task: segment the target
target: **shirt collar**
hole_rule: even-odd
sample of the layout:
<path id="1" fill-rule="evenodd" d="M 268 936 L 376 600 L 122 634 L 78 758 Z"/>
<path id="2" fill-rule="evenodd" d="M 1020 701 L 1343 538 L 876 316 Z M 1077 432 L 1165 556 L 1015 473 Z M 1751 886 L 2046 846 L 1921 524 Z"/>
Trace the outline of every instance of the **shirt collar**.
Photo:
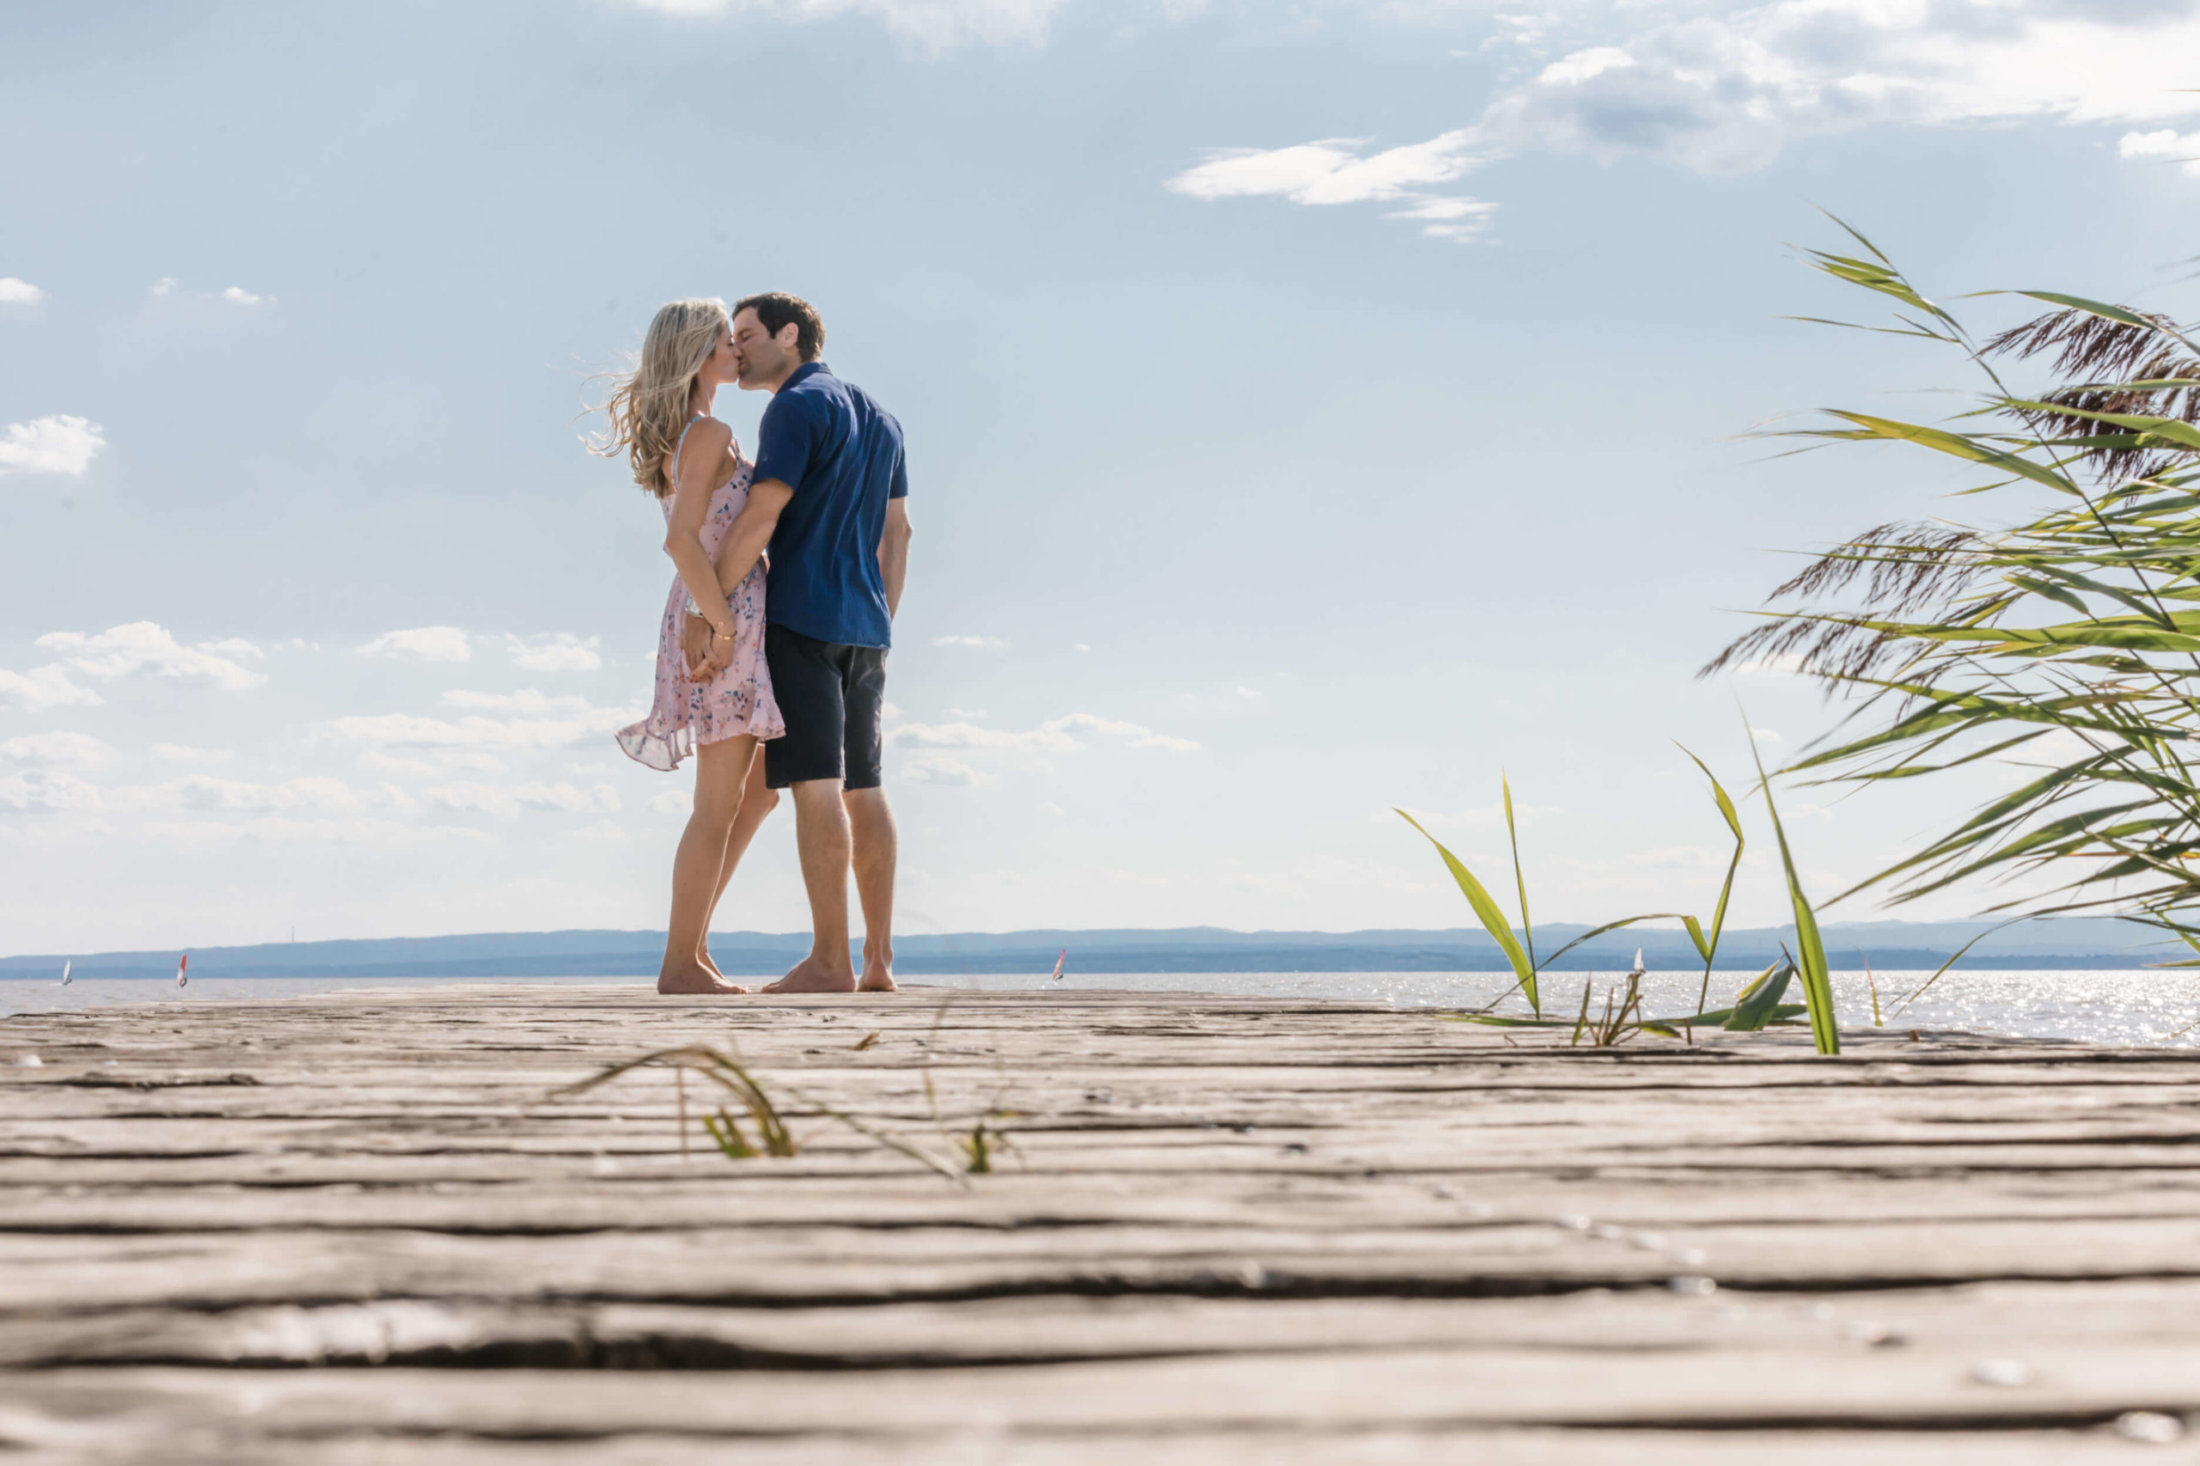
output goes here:
<path id="1" fill-rule="evenodd" d="M 829 374 L 829 369 L 822 359 L 804 363 L 788 376 L 779 390 L 784 391 L 807 379 L 809 376 L 823 372 Z"/>

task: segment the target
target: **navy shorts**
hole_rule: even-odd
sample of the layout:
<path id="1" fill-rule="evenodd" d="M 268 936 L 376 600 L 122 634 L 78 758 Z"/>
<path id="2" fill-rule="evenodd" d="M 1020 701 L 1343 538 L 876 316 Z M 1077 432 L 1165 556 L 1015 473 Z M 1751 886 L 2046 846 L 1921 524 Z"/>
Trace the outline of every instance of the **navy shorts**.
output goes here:
<path id="1" fill-rule="evenodd" d="M 874 789 L 882 783 L 882 720 L 886 648 L 825 643 L 776 624 L 766 625 L 765 650 L 773 691 L 785 724 L 786 734 L 765 744 L 767 786 L 776 790 L 809 781 L 839 779 L 846 790 Z"/>

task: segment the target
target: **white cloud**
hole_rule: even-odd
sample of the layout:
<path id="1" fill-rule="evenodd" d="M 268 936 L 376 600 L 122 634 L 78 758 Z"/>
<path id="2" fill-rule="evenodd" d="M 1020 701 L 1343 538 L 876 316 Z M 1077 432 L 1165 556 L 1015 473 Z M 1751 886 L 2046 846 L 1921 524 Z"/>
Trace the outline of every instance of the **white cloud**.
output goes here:
<path id="1" fill-rule="evenodd" d="M 508 772 L 508 765 L 502 757 L 471 747 L 443 745 L 411 748 L 406 755 L 392 754 L 385 746 L 371 745 L 361 749 L 357 760 L 360 767 L 370 772 L 396 777 L 447 777 L 455 773 L 500 774 Z"/>
<path id="2" fill-rule="evenodd" d="M 441 700 L 445 705 L 474 712 L 495 712 L 537 715 L 560 713 L 587 715 L 599 713 L 606 717 L 624 717 L 618 710 L 598 708 L 582 696 L 573 694 L 552 695 L 537 689 L 521 689 L 507 693 L 493 693 L 460 689 L 443 692 Z"/>
<path id="3" fill-rule="evenodd" d="M 1632 67 L 1638 64 L 1633 56 L 1624 49 L 1611 46 L 1598 46 L 1576 52 L 1544 68 L 1537 78 L 1539 84 L 1550 86 L 1577 84 L 1591 80 L 1608 71 Z"/>
<path id="4" fill-rule="evenodd" d="M 527 638 L 507 635 L 505 639 L 508 652 L 515 664 L 525 670 L 544 672 L 597 670 L 603 663 L 599 652 L 600 638 L 591 637 L 583 639 L 571 633 L 561 632 Z"/>
<path id="5" fill-rule="evenodd" d="M 934 637 L 932 645 L 940 647 L 1005 648 L 1009 642 L 997 637 L 981 635 L 945 635 Z"/>
<path id="6" fill-rule="evenodd" d="M 1219 151 L 1203 163 L 1167 181 L 1168 189 L 1202 200 L 1257 196 L 1281 197 L 1303 205 L 1319 206 L 1394 201 L 1406 205 L 1387 216 L 1421 222 L 1426 236 L 1464 242 L 1481 234 L 1499 205 L 1467 197 L 1426 193 L 1425 186 L 1453 181 L 1482 162 L 1472 130 L 1456 130 L 1425 142 L 1362 156 L 1360 140 L 1330 140 L 1269 150 L 1238 149 Z"/>
<path id="7" fill-rule="evenodd" d="M 202 812 L 255 812 L 355 814 L 378 808 L 408 811 L 416 806 L 410 797 L 388 786 L 360 792 L 338 778 L 304 777 L 269 783 L 193 775 L 162 785 L 117 791 L 113 804 L 156 808 L 169 807 Z"/>
<path id="8" fill-rule="evenodd" d="M 570 813 L 616 813 L 620 806 L 616 791 L 609 784 L 582 788 L 566 782 L 495 786 L 478 783 L 459 783 L 430 788 L 423 792 L 429 801 L 446 809 L 511 817 L 527 811 Z"/>
<path id="9" fill-rule="evenodd" d="M 509 751 L 563 748 L 622 727 L 637 716 L 632 710 L 598 707 L 579 697 L 553 697 L 532 689 L 507 694 L 455 691 L 444 694 L 445 704 L 470 711 L 468 716 L 448 719 L 400 713 L 337 718 L 321 726 L 321 736 L 384 748 L 500 750 Z M 484 716 L 490 712 L 523 714 L 515 717 Z"/>
<path id="10" fill-rule="evenodd" d="M 184 763 L 225 761 L 235 756 L 232 751 L 205 749 L 165 742 L 155 742 L 148 750 L 151 756 L 162 761 Z"/>
<path id="11" fill-rule="evenodd" d="M 102 633 L 53 632 L 37 639 L 38 647 L 58 654 L 63 666 L 82 675 L 109 680 L 149 673 L 166 678 L 202 683 L 226 691 L 245 691 L 266 682 L 265 676 L 242 665 L 241 659 L 261 659 L 262 653 L 253 643 L 234 638 L 186 646 L 155 622 L 135 622 L 114 627 Z"/>
<path id="12" fill-rule="evenodd" d="M 1783 741 L 1780 733 L 1775 730 L 1764 728 L 1752 727 L 1748 730 L 1754 742 L 1765 744 L 1775 744 Z"/>
<path id="13" fill-rule="evenodd" d="M 2179 135 L 2173 128 L 2155 131 L 2126 133 L 2119 141 L 2118 150 L 2120 157 L 2179 162 L 2183 175 L 2200 178 L 2200 132 Z"/>
<path id="14" fill-rule="evenodd" d="M 1170 190 L 1203 199 L 1252 196 L 1279 196 L 1306 205 L 1330 205 L 1399 199 L 1422 186 L 1452 181 L 1476 165 L 1471 132 L 1460 129 L 1421 143 L 1361 156 L 1362 140 L 1329 140 L 1269 150 L 1231 149 L 1215 152 L 1207 161 L 1168 181 Z"/>
<path id="15" fill-rule="evenodd" d="M 115 752 L 112 746 L 95 737 L 71 731 L 57 730 L 0 740 L 0 760 L 18 764 L 49 767 L 96 768 L 112 760 Z"/>
<path id="16" fill-rule="evenodd" d="M 441 825 L 376 817 L 323 817 L 303 819 L 284 813 L 264 813 L 241 819 L 199 819 L 186 822 L 147 821 L 137 831 L 145 839 L 190 852 L 231 847 L 245 840 L 296 846 L 356 846 L 411 847 L 459 843 L 490 844 L 497 838 L 488 832 L 457 825 Z"/>
<path id="17" fill-rule="evenodd" d="M 22 673 L 0 668 L 0 696 L 34 712 L 57 707 L 98 705 L 101 701 L 96 692 L 73 681 L 62 666 L 48 665 Z"/>
<path id="18" fill-rule="evenodd" d="M 676 15 L 752 14 L 780 20 L 809 21 L 856 16 L 876 21 L 897 36 L 935 52 L 969 42 L 998 44 L 1014 42 L 1035 43 L 1044 40 L 1050 18 L 1065 0 L 628 0 L 640 8 Z"/>
<path id="19" fill-rule="evenodd" d="M 688 812 L 692 806 L 692 800 L 690 796 L 677 791 L 670 791 L 654 796 L 649 802 L 648 807 L 655 812 L 672 814 Z"/>
<path id="20" fill-rule="evenodd" d="M 154 282 L 147 293 L 155 299 L 198 302 L 217 302 L 248 309 L 276 303 L 274 297 L 258 293 L 233 285 L 217 291 L 194 291 L 183 288 L 176 277 L 164 277 Z"/>
<path id="21" fill-rule="evenodd" d="M 892 729 L 887 735 L 887 741 L 901 747 L 921 749 L 947 749 L 1034 752 L 1073 752 L 1082 746 L 1065 731 L 1046 725 L 1034 730 L 1018 731 L 987 728 L 969 723 L 924 724 L 911 722 Z"/>
<path id="22" fill-rule="evenodd" d="M 1133 748 L 1183 752 L 1194 752 L 1200 747 L 1196 742 L 1158 733 L 1135 723 L 1101 718 L 1090 714 L 1078 713 L 1054 720 L 1043 726 L 1049 730 L 1058 730 L 1072 734 L 1082 734 L 1122 738 Z"/>
<path id="23" fill-rule="evenodd" d="M 94 785 L 69 773 L 33 770 L 0 778 L 0 810 L 19 812 L 56 812 L 94 810 L 100 807 L 100 790 Z"/>
<path id="24" fill-rule="evenodd" d="M 902 776 L 909 781 L 955 787 L 974 787 L 994 783 L 994 779 L 961 760 L 948 755 L 927 754 L 913 757 L 906 761 L 901 770 Z"/>
<path id="25" fill-rule="evenodd" d="M 356 815 L 379 809 L 407 814 L 417 809 L 417 801 L 388 785 L 360 791 L 335 778 L 305 777 L 267 783 L 193 775 L 163 783 L 99 787 L 68 773 L 35 771 L 0 780 L 0 808 L 51 811 L 147 812 Z"/>
<path id="26" fill-rule="evenodd" d="M 983 727 L 969 722 L 900 725 L 887 732 L 888 743 L 917 753 L 904 767 L 904 774 L 924 782 L 964 784 L 982 782 L 976 771 L 960 758 L 943 756 L 943 752 L 1001 755 L 1027 760 L 1045 755 L 1073 753 L 1088 748 L 1095 739 L 1115 740 L 1135 749 L 1189 752 L 1199 749 L 1196 742 L 1159 733 L 1136 723 L 1077 713 L 1054 719 L 1026 731 Z"/>
<path id="27" fill-rule="evenodd" d="M 428 626 L 385 633 L 358 647 L 360 654 L 372 657 L 416 659 L 422 661 L 462 663 L 472 659 L 471 640 L 463 629 L 447 626 Z"/>
<path id="28" fill-rule="evenodd" d="M 2200 112 L 2191 58 L 2200 54 L 2200 5 L 2186 0 L 1783 0 L 1747 5 L 1728 0 L 1667 0 L 1657 5 L 1582 0 L 1548 13 L 1510 39 L 1534 46 L 1556 31 L 1571 48 L 1489 99 L 1473 121 L 1425 141 L 1364 154 L 1361 143 L 1333 140 L 1215 154 L 1166 185 L 1201 200 L 1263 195 L 1308 204 L 1408 201 L 1391 216 L 1419 222 L 1436 238 L 1471 239 L 1487 222 L 1487 206 L 1446 218 L 1440 211 L 1463 200 L 1421 193 L 1485 161 L 1544 149 L 1605 159 L 1654 154 L 1705 172 L 1730 173 L 1762 168 L 1798 139 L 1881 125 L 1940 127 L 2037 119 L 2076 125 L 2157 121 Z M 2125 157 L 2191 156 L 2194 137 L 2156 131 L 2127 136 Z"/>
<path id="29" fill-rule="evenodd" d="M 54 415 L 8 425 L 0 439 L 0 476 L 11 472 L 48 473 L 81 476 L 97 453 L 105 446 L 102 427 L 80 416 Z"/>
<path id="30" fill-rule="evenodd" d="M 472 747 L 514 750 L 570 747 L 594 729 L 574 721 L 510 720 L 470 717 L 453 721 L 405 714 L 341 717 L 323 725 L 329 735 L 343 741 L 414 747 Z"/>
<path id="31" fill-rule="evenodd" d="M 0 278 L 0 304 L 35 304 L 48 298 L 48 292 L 20 278 L 9 276 Z"/>

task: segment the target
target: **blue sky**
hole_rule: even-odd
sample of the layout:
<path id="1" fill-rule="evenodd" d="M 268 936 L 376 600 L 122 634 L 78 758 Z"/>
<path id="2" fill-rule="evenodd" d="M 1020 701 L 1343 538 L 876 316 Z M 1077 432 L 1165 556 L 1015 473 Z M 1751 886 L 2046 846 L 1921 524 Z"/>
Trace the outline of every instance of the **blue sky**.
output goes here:
<path id="1" fill-rule="evenodd" d="M 688 781 L 626 763 L 608 737 L 647 698 L 655 619 L 670 579 L 654 504 L 578 444 L 589 373 L 614 365 L 664 298 L 792 288 L 821 306 L 833 366 L 883 399 L 908 427 L 917 543 L 891 671 L 889 782 L 902 817 L 909 930 L 1187 924 L 1296 928 L 1457 925 L 1467 914 L 1391 804 L 1411 806 L 1478 863 L 1499 861 L 1498 770 L 1513 776 L 1541 919 L 1708 907 L 1725 856 L 1720 827 L 1673 739 L 1740 783 L 1749 758 L 1737 698 L 1775 761 L 1830 725 L 1814 694 L 1773 674 L 1691 680 L 1801 548 L 1932 505 L 1958 481 L 1894 453 L 1779 460 L 1734 435 L 1827 404 L 1929 416 L 1960 406 L 1961 365 L 1892 341 L 1782 321 L 1859 308 L 1796 264 L 1790 245 L 1831 242 L 1814 202 L 1865 226 L 1931 289 L 2067 288 L 2191 316 L 2200 123 L 2200 0 L 1424 0 L 1235 4 L 1220 0 L 560 0 L 362 5 L 285 3 L 13 8 L 0 25 L 0 122 L 13 141 L 0 243 L 0 949 L 16 951 L 657 923 Z M 1813 884 L 1831 891 L 1957 810 L 1977 786 L 1879 802 L 1790 794 Z M 786 817 L 768 827 L 719 924 L 781 931 L 805 925 Z M 1761 823 L 1739 917 L 1771 922 L 1782 909 Z M 720 412 L 750 439 L 761 401 L 726 395 Z"/>

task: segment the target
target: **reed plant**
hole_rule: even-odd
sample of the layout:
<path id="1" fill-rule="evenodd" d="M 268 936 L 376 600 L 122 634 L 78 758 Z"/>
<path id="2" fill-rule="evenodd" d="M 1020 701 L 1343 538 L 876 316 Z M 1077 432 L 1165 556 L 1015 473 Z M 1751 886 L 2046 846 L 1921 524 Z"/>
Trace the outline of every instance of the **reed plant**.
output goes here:
<path id="1" fill-rule="evenodd" d="M 1517 935 L 1501 905 L 1466 865 L 1405 810 L 1396 811 L 1433 845 L 1484 929 L 1506 957 L 1515 975 L 1515 984 L 1478 1013 L 1452 1015 L 1455 1019 L 1502 1027 L 1571 1028 L 1571 1043 L 1611 1048 L 1643 1032 L 1690 1039 L 1699 1025 L 1751 1032 L 1808 1012 L 1815 1046 L 1821 1054 L 1838 1054 L 1839 1042 L 1829 972 L 1812 905 L 1805 895 L 1762 763 L 1758 763 L 1759 785 L 1772 816 L 1803 959 L 1774 965 L 1744 988 L 1731 1008 L 1704 1011 L 1721 936 L 1747 841 L 1735 803 L 1702 758 L 1681 748 L 1707 779 L 1715 805 L 1735 842 L 1707 931 L 1695 915 L 1649 912 L 1591 928 L 1539 960 L 1536 953 L 1509 779 L 1501 775 L 1501 797 L 1522 924 Z M 1602 1011 L 1591 1017 L 1592 987 L 1585 983 L 1580 1010 L 1571 1021 L 1543 1016 L 1540 978 L 1558 958 L 1598 936 L 1656 919 L 1680 921 L 1705 964 L 1696 1013 L 1659 1020 L 1642 1016 L 1640 982 L 1645 975 L 1640 950 L 1623 988 L 1608 991 Z M 1491 1011 L 1517 991 L 1528 1000 L 1531 1016 L 1520 1018 Z M 1791 979 L 1801 976 L 1807 1001 L 1799 1006 L 1779 1004 Z"/>
<path id="2" fill-rule="evenodd" d="M 1731 802 L 1713 777 L 1710 784 L 1736 838 L 1736 847 L 1716 907 L 1709 937 L 1695 917 L 1674 913 L 1647 913 L 1624 918 L 1587 930 L 1542 958 L 1536 955 L 1524 867 L 1520 859 L 1515 812 L 1508 777 L 1501 774 L 1501 800 L 1522 924 L 1517 935 L 1501 905 L 1456 855 L 1404 809 L 1393 810 L 1432 844 L 1484 930 L 1500 948 L 1515 976 L 1515 983 L 1498 1001 L 1519 990 L 1538 1019 L 1542 1018 L 1541 976 L 1559 957 L 1602 935 L 1647 921 L 1672 919 L 1682 921 L 1705 960 L 1706 986 L 1742 852 L 1743 836 Z M 1696 760 L 1709 778 L 1710 770 Z"/>
<path id="3" fill-rule="evenodd" d="M 1881 887 L 1896 906 L 1972 882 L 1999 887 L 1990 910 L 2029 914 L 2110 913 L 2156 926 L 2200 953 L 2200 788 L 2191 764 L 2200 711 L 2200 351 L 2173 318 L 2050 290 L 1988 292 L 2050 307 L 2022 323 L 1985 337 L 1920 290 L 1870 239 L 1842 224 L 1855 252 L 1808 251 L 1816 270 L 1893 303 L 1892 324 L 1864 326 L 1958 355 L 1979 384 L 1959 414 L 1933 424 L 1845 410 L 1784 436 L 1812 446 L 1897 445 L 1978 468 L 1943 518 L 1877 525 L 1833 547 L 1772 593 L 1764 623 L 1730 644 L 1704 672 L 1775 663 L 1852 702 L 1844 724 L 1789 768 L 1829 783 L 1865 786 L 1991 770 L 2014 782 L 1954 825 L 1840 895 Z M 1823 953 L 1803 935 L 1805 982 Z M 2009 379 L 2020 367 L 2045 376 L 2021 388 Z"/>

